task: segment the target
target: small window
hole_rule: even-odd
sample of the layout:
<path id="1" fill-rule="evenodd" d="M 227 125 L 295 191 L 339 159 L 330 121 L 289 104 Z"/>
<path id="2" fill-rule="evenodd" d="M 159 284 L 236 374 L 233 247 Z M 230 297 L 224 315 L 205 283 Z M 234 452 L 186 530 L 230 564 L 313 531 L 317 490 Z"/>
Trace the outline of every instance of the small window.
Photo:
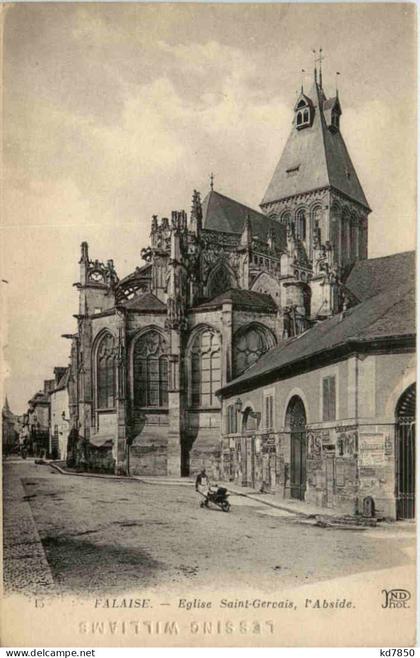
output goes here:
<path id="1" fill-rule="evenodd" d="M 290 225 L 292 220 L 291 217 L 291 213 L 287 211 L 283 213 L 281 217 L 281 223 L 285 225 Z M 288 174 L 288 169 L 287 172 Z"/>
<path id="2" fill-rule="evenodd" d="M 335 376 L 330 376 L 323 378 L 322 383 L 323 421 L 331 421 L 336 419 L 336 380 Z"/>
<path id="3" fill-rule="evenodd" d="M 227 432 L 228 434 L 232 434 L 237 433 L 237 413 L 236 408 L 234 404 L 228 406 L 227 411 Z"/>
<path id="4" fill-rule="evenodd" d="M 306 124 L 309 120 L 309 112 L 307 108 L 304 112 L 303 116 L 303 120 Z"/>
<path id="5" fill-rule="evenodd" d="M 297 117 L 297 124 L 298 126 L 302 124 L 302 113 L 300 112 L 298 112 Z"/>
<path id="6" fill-rule="evenodd" d="M 289 177 L 297 175 L 299 171 L 300 165 L 298 165 L 298 166 L 287 169 L 286 172 L 287 176 Z"/>
<path id="7" fill-rule="evenodd" d="M 300 240 L 305 240 L 306 238 L 306 221 L 305 210 L 301 209 L 297 212 L 296 217 L 296 237 Z"/>
<path id="8" fill-rule="evenodd" d="M 264 423 L 265 429 L 273 429 L 273 409 L 274 403 L 273 405 L 274 400 L 272 394 L 265 396 L 264 403 Z"/>

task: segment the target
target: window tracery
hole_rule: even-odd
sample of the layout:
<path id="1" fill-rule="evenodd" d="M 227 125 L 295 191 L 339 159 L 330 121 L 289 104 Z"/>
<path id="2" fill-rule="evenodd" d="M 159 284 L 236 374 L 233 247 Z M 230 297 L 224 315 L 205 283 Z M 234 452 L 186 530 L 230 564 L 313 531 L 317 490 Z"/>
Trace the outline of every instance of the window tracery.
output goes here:
<path id="1" fill-rule="evenodd" d="M 97 405 L 98 409 L 112 409 L 115 407 L 116 395 L 116 348 L 115 339 L 110 333 L 106 333 L 99 342 L 96 355 L 97 391 Z"/>
<path id="2" fill-rule="evenodd" d="M 195 407 L 210 408 L 220 405 L 215 393 L 221 387 L 221 349 L 219 335 L 213 330 L 209 328 L 201 331 L 196 335 L 191 345 L 189 356 L 190 378 L 190 398 L 191 406 Z"/>
<path id="3" fill-rule="evenodd" d="M 210 275 L 209 279 L 208 288 L 208 296 L 211 298 L 215 297 L 220 294 L 233 287 L 234 287 L 234 283 L 233 278 L 228 268 L 224 265 L 219 265 Z"/>
<path id="4" fill-rule="evenodd" d="M 145 333 L 139 337 L 135 344 L 133 354 L 134 394 L 134 403 L 136 407 L 154 407 L 159 408 L 168 406 L 168 358 L 167 354 L 168 348 L 167 341 L 163 335 L 158 331 L 153 329 Z"/>
<path id="5" fill-rule="evenodd" d="M 254 325 L 240 330 L 234 339 L 233 350 L 233 377 L 238 376 L 257 361 L 264 353 L 274 345 L 274 338 L 262 327 Z"/>

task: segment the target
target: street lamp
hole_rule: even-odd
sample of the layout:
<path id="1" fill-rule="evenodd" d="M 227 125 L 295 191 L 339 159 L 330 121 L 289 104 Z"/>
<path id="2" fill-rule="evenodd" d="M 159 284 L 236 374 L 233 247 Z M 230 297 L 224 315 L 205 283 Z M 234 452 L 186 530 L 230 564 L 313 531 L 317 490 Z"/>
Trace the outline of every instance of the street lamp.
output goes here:
<path id="1" fill-rule="evenodd" d="M 241 399 L 239 398 L 237 398 L 237 399 L 234 404 L 235 404 L 235 409 L 238 414 L 241 411 L 243 404 Z"/>

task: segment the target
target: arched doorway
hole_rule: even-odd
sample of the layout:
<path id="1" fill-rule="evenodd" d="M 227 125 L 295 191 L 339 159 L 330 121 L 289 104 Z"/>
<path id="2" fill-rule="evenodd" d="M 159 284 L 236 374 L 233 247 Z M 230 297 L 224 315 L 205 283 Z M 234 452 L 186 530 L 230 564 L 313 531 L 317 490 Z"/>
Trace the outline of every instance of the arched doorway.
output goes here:
<path id="1" fill-rule="evenodd" d="M 416 384 L 413 384 L 404 391 L 399 400 L 396 407 L 396 437 L 395 456 L 396 478 L 396 511 L 397 519 L 410 519 L 415 518 L 415 425 L 416 403 Z"/>
<path id="2" fill-rule="evenodd" d="M 242 486 L 255 486 L 255 432 L 258 430 L 260 418 L 260 414 L 254 411 L 251 406 L 247 406 L 243 412 L 241 446 L 241 459 L 242 481 Z"/>
<path id="3" fill-rule="evenodd" d="M 291 497 L 300 500 L 304 500 L 306 487 L 306 421 L 306 414 L 303 402 L 299 396 L 293 396 L 288 404 L 286 416 L 286 427 L 290 432 L 291 455 L 290 470 L 290 489 Z"/>

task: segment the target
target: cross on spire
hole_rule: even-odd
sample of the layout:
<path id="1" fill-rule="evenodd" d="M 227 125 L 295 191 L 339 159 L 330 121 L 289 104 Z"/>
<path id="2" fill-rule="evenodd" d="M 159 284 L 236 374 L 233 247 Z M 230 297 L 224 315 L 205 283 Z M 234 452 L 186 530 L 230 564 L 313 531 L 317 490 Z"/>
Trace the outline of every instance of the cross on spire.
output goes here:
<path id="1" fill-rule="evenodd" d="M 318 52 L 318 54 L 315 49 L 312 50 L 314 57 L 314 75 L 316 83 L 317 81 L 317 64 L 319 64 L 319 83 L 322 88 L 322 63 L 325 58 L 323 54 L 323 50 L 321 47 Z"/>
<path id="2" fill-rule="evenodd" d="M 210 177 L 210 187 L 213 192 L 214 186 L 214 176 L 213 172 L 211 172 Z"/>

